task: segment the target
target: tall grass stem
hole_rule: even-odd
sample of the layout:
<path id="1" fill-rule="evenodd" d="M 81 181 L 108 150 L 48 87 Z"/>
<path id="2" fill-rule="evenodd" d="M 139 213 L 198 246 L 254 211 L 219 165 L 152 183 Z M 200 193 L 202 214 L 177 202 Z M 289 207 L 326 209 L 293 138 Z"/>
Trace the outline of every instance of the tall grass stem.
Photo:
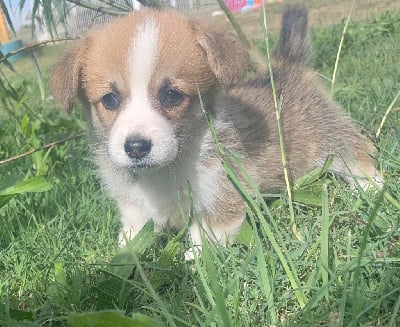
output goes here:
<path id="1" fill-rule="evenodd" d="M 295 236 L 298 240 L 303 241 L 304 239 L 300 232 L 297 229 L 294 212 L 293 204 L 293 200 L 287 165 L 287 161 L 286 156 L 285 149 L 283 132 L 281 122 L 281 115 L 283 108 L 283 100 L 281 96 L 279 103 L 276 91 L 273 72 L 272 66 L 270 46 L 269 44 L 268 29 L 266 17 L 265 5 L 263 8 L 263 21 L 265 36 L 266 51 L 267 57 L 268 67 L 269 71 L 274 104 L 276 115 L 278 130 L 280 149 L 286 187 L 286 189 L 288 196 L 288 204 L 292 231 Z"/>
<path id="2" fill-rule="evenodd" d="M 339 62 L 340 56 L 342 49 L 345 35 L 347 31 L 348 25 L 350 21 L 352 14 L 356 1 L 357 0 L 353 0 L 349 13 L 347 17 L 345 25 L 343 29 L 338 49 L 335 61 L 334 69 L 332 77 L 331 90 L 331 98 L 333 95 L 333 91 L 336 79 Z"/>
<path id="3" fill-rule="evenodd" d="M 397 101 L 400 96 L 400 89 L 398 92 L 391 103 L 390 104 L 385 112 L 375 136 L 377 138 L 379 137 L 384 124 L 387 118 L 394 107 Z"/>

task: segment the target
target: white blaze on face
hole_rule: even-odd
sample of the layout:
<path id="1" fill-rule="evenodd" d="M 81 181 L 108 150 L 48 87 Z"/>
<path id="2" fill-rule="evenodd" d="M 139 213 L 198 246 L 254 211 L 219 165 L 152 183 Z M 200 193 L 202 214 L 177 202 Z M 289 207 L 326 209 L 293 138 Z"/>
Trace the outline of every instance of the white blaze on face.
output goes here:
<path id="1" fill-rule="evenodd" d="M 134 160 L 127 155 L 124 149 L 124 145 L 127 138 L 132 135 L 150 140 L 152 145 L 150 153 L 139 161 L 151 166 L 156 165 L 161 166 L 175 159 L 178 149 L 178 143 L 175 136 L 172 123 L 167 119 L 151 105 L 149 92 L 149 86 L 153 74 L 156 69 L 155 65 L 158 54 L 159 27 L 154 21 L 150 20 L 143 23 L 137 30 L 137 32 L 132 42 L 132 47 L 128 52 L 128 71 L 130 82 L 130 95 L 114 123 L 110 133 L 109 150 L 112 161 L 119 166 L 129 166 L 134 164 Z"/>

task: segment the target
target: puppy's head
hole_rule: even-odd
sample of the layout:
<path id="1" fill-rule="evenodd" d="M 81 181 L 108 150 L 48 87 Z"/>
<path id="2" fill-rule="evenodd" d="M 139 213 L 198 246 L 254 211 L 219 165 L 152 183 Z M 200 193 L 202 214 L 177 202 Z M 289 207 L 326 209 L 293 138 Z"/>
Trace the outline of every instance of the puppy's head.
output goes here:
<path id="1" fill-rule="evenodd" d="M 114 21 L 102 29 L 91 32 L 86 38 L 78 42 L 55 67 L 50 78 L 50 88 L 55 99 L 60 105 L 70 111 L 77 96 L 90 107 L 93 125 L 100 142 L 101 150 L 118 167 L 163 167 L 176 160 L 186 143 L 185 131 L 189 132 L 201 115 L 201 111 L 198 105 L 198 89 L 204 97 L 218 86 L 227 87 L 238 81 L 242 76 L 247 65 L 247 53 L 236 37 L 203 26 L 176 13 L 151 10 L 143 10 Z"/>

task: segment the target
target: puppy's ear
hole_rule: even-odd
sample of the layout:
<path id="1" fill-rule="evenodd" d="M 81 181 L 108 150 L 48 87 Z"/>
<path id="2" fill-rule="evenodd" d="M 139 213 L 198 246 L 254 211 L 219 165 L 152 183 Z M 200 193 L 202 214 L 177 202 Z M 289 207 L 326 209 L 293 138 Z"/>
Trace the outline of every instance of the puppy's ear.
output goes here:
<path id="1" fill-rule="evenodd" d="M 89 44 L 89 39 L 84 39 L 86 40 L 79 41 L 74 45 L 54 67 L 51 72 L 49 84 L 51 92 L 57 104 L 66 110 L 71 111 L 76 98 L 77 98 L 81 84 L 81 71 L 84 60 Z"/>
<path id="2" fill-rule="evenodd" d="M 238 82 L 242 77 L 247 68 L 249 61 L 248 51 L 237 36 L 231 33 L 218 30 L 203 26 L 193 21 L 193 27 L 199 44 L 205 53 L 211 69 L 223 87 L 228 87 Z"/>

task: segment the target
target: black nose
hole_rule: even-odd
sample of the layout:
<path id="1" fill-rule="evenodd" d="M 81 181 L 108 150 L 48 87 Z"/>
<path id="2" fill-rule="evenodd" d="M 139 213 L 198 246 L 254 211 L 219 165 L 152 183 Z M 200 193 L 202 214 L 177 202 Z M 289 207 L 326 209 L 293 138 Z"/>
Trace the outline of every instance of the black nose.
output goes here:
<path id="1" fill-rule="evenodd" d="M 152 145 L 150 140 L 144 139 L 143 137 L 136 135 L 132 135 L 134 136 L 129 136 L 126 140 L 124 145 L 124 149 L 128 156 L 133 159 L 140 159 L 144 157 L 150 152 L 151 148 Z"/>

